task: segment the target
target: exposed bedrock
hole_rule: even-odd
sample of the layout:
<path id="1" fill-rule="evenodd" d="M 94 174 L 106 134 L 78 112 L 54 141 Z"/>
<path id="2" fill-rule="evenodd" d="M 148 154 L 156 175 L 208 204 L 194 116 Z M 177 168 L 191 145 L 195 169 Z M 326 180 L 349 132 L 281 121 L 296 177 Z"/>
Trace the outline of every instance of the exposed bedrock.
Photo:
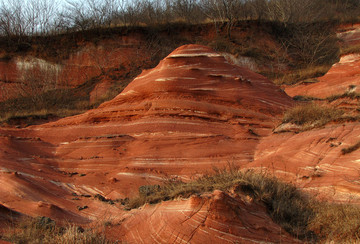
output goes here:
<path id="1" fill-rule="evenodd" d="M 145 71 L 130 83 L 124 91 L 112 100 L 103 104 L 98 108 L 82 114 L 39 126 L 34 126 L 22 129 L 0 129 L 0 165 L 3 182 L 9 182 L 0 187 L 0 191 L 7 195 L 0 202 L 6 207 L 28 214 L 62 215 L 68 218 L 75 218 L 79 215 L 85 218 L 93 219 L 102 214 L 120 211 L 117 207 L 97 202 L 87 196 L 98 194 L 113 199 L 136 195 L 138 187 L 142 185 L 156 184 L 170 178 L 178 177 L 185 180 L 206 173 L 212 173 L 214 167 L 222 168 L 229 164 L 244 166 L 251 164 L 254 158 L 255 149 L 261 138 L 268 136 L 281 117 L 284 110 L 293 104 L 291 99 L 266 78 L 247 69 L 229 64 L 224 57 L 208 48 L 200 45 L 186 45 L 177 49 L 162 61 L 153 69 Z M 85 205 L 89 207 L 79 211 L 77 210 Z M 29 202 L 25 206 L 21 201 Z"/>

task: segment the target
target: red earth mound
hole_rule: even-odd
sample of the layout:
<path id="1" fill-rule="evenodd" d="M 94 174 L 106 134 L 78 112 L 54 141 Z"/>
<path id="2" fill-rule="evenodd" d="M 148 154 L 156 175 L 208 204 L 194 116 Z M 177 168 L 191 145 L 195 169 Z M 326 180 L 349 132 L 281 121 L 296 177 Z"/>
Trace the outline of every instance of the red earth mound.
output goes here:
<path id="1" fill-rule="evenodd" d="M 296 239 L 291 237 L 279 226 L 272 221 L 266 212 L 265 208 L 253 202 L 251 198 L 242 195 L 226 193 L 221 191 L 215 191 L 211 193 L 198 196 L 194 196 L 188 199 L 181 199 L 165 202 L 155 205 L 146 205 L 141 209 L 131 211 L 119 227 L 112 228 L 112 232 L 116 232 L 121 239 L 129 243 L 203 243 L 207 242 L 220 243 L 300 243 Z"/>
<path id="2" fill-rule="evenodd" d="M 250 165 L 254 158 L 255 149 L 261 139 L 271 134 L 284 110 L 294 103 L 289 97 L 264 77 L 243 68 L 229 64 L 224 57 L 206 47 L 195 45 L 186 45 L 177 49 L 166 58 L 154 69 L 145 71 L 130 84 L 124 91 L 111 101 L 104 103 L 98 108 L 77 116 L 67 118 L 51 123 L 19 129 L 0 128 L 0 182 L 1 204 L 8 209 L 32 216 L 39 215 L 79 223 L 111 219 L 124 220 L 125 214 L 120 204 L 110 205 L 108 199 L 124 199 L 138 194 L 138 188 L 142 185 L 158 184 L 168 179 L 179 178 L 186 180 L 205 173 L 211 173 L 214 167 L 221 168 L 230 163 L 240 166 Z M 216 200 L 218 196 L 211 196 L 170 203 L 164 203 L 158 207 L 146 207 L 144 212 L 139 211 L 140 218 L 148 218 L 149 209 L 176 208 L 185 209 L 190 204 L 194 208 L 211 207 L 211 216 L 203 229 L 216 235 L 211 240 L 222 237 L 229 240 L 262 239 L 271 238 L 270 231 L 279 239 L 288 240 L 288 236 L 279 234 L 279 227 L 272 223 L 260 206 L 248 207 L 261 214 L 240 228 L 232 225 L 240 222 L 231 217 L 230 222 L 223 221 L 221 215 L 230 216 L 232 211 L 215 207 L 232 202 L 241 210 L 244 204 L 229 196 L 221 197 L 221 201 Z M 253 223 L 255 232 L 263 233 L 269 237 L 257 237 L 249 231 L 243 237 L 240 231 Z M 189 226 L 184 232 L 184 239 L 191 237 L 193 230 Z M 202 231 L 192 237 L 199 241 L 206 232 Z M 171 229 L 185 216 L 181 215 L 172 222 Z M 163 211 L 158 211 L 154 217 L 159 221 Z M 228 227 L 216 227 L 216 221 L 226 224 Z M 121 232 L 130 242 L 132 234 Z M 190 202 L 205 202 L 196 206 Z M 246 213 L 243 218 L 250 218 L 251 213 Z M 139 220 L 129 220 L 129 226 Z M 169 218 L 177 211 L 169 213 Z"/>

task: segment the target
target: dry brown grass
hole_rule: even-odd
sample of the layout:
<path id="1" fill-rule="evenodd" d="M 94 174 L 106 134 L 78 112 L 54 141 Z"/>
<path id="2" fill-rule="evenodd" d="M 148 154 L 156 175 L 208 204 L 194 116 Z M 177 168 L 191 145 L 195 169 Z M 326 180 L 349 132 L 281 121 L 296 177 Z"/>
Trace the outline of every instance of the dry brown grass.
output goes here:
<path id="1" fill-rule="evenodd" d="M 313 128 L 322 126 L 330 122 L 341 118 L 344 113 L 342 110 L 324 106 L 317 105 L 316 103 L 307 103 L 305 104 L 296 106 L 292 108 L 285 112 L 283 119 L 283 123 L 292 123 L 301 126 L 303 130 L 308 130 Z"/>
<path id="2" fill-rule="evenodd" d="M 354 44 L 356 45 L 352 45 L 341 47 L 340 52 L 340 54 L 341 56 L 346 55 L 360 53 L 360 44 Z"/>
<path id="3" fill-rule="evenodd" d="M 274 78 L 274 83 L 278 85 L 292 85 L 296 84 L 300 82 L 309 83 L 317 82 L 316 78 L 322 76 L 328 72 L 328 70 L 332 67 L 329 65 L 317 65 L 319 66 L 313 65 L 315 66 L 311 66 L 304 68 L 292 71 L 290 73 L 282 75 L 282 76 Z"/>
<path id="4" fill-rule="evenodd" d="M 274 177 L 264 173 L 256 173 L 250 170 L 242 171 L 232 169 L 228 171 L 218 169 L 214 175 L 206 175 L 194 181 L 187 183 L 176 181 L 169 181 L 166 185 L 144 186 L 140 188 L 140 196 L 129 201 L 128 208 L 136 208 L 146 203 L 156 203 L 181 197 L 189 197 L 194 194 L 200 194 L 218 189 L 224 191 L 232 189 L 237 193 L 249 195 L 257 202 L 264 205 L 272 219 L 295 237 L 307 242 L 327 243 L 332 241 L 336 243 L 355 243 L 360 241 L 360 205 L 338 204 L 327 202 L 321 202 L 291 184 L 283 182 Z M 104 244 L 111 243 L 98 228 L 86 229 L 72 225 L 61 227 L 57 226 L 52 220 L 44 217 L 24 219 L 17 225 L 10 226 L 7 232 L 0 239 L 15 243 L 63 243 L 67 244 L 78 243 L 97 243 Z"/>
<path id="5" fill-rule="evenodd" d="M 338 99 L 344 98 L 355 99 L 360 99 L 360 93 L 354 92 L 345 92 L 342 94 L 337 94 L 327 97 L 326 100 L 330 102 L 334 101 Z"/>
<path id="6" fill-rule="evenodd" d="M 320 202 L 316 202 L 313 206 L 315 213 L 314 218 L 308 223 L 308 228 L 314 231 L 317 235 L 321 243 L 360 243 L 360 209 L 359 205 L 345 204 L 340 204 Z"/>
<path id="7" fill-rule="evenodd" d="M 17 224 L 9 227 L 7 232 L 6 232 L 1 239 L 8 241 L 12 243 L 24 243 L 35 244 L 39 243 L 50 244 L 54 243 L 75 244 L 86 244 L 90 243 L 99 244 L 107 244 L 111 242 L 106 239 L 104 234 L 94 230 L 90 229 L 84 229 L 80 227 L 73 225 L 69 225 L 65 227 L 56 226 L 55 222 L 48 218 L 44 217 L 38 217 L 36 218 L 26 218 Z"/>

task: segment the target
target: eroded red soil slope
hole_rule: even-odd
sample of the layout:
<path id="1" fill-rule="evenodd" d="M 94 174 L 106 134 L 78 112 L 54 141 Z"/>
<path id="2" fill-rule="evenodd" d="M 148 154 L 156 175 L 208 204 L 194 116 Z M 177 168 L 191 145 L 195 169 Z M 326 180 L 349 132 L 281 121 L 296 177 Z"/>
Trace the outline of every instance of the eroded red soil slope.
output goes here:
<path id="1" fill-rule="evenodd" d="M 357 52 L 342 57 L 323 77 L 319 77 L 317 83 L 306 85 L 300 85 L 286 89 L 286 93 L 292 96 L 308 96 L 318 98 L 315 102 L 329 107 L 341 109 L 346 113 L 347 118 L 340 121 L 335 121 L 323 127 L 300 133 L 289 132 L 273 134 L 261 141 L 256 150 L 254 166 L 263 167 L 298 184 L 298 186 L 311 191 L 320 196 L 341 201 L 360 202 L 360 151 L 354 146 L 358 144 L 360 139 L 359 106 L 358 88 L 360 84 L 360 56 Z M 338 34 L 342 44 L 350 48 L 359 44 L 360 36 L 359 26 L 355 25 L 349 29 Z M 355 150 L 346 153 L 342 151 L 354 147 Z"/>
<path id="2" fill-rule="evenodd" d="M 299 95 L 320 98 L 326 98 L 333 95 L 342 94 L 346 92 L 351 92 L 358 91 L 358 87 L 360 84 L 360 55 L 355 48 L 354 51 L 342 56 L 339 62 L 334 64 L 332 67 L 324 76 L 317 78 L 318 82 L 307 84 L 294 85 L 294 87 L 287 87 L 285 90 L 288 95 L 293 96 Z M 360 42 L 360 25 L 354 25 L 353 27 L 345 26 L 343 31 L 337 34 L 340 41 L 341 47 L 346 48 L 356 47 Z"/>
<path id="3" fill-rule="evenodd" d="M 120 204 L 111 205 L 95 199 L 96 193 L 113 200 L 137 195 L 139 186 L 160 183 L 171 178 L 180 178 L 186 180 L 205 173 L 211 173 L 214 167 L 221 168 L 230 163 L 240 166 L 250 165 L 254 158 L 255 149 L 261 138 L 269 135 L 285 109 L 294 103 L 289 97 L 264 77 L 243 68 L 229 64 L 222 56 L 206 47 L 195 45 L 189 45 L 180 47 L 163 60 L 155 69 L 145 71 L 138 77 L 120 94 L 111 101 L 104 103 L 98 108 L 79 115 L 43 125 L 19 129 L 0 128 L 0 183 L 1 203 L 4 207 L 29 215 L 42 215 L 61 220 L 67 220 L 77 223 L 87 223 L 94 220 L 99 221 L 115 220 L 126 221 L 128 227 L 137 223 L 138 218 L 148 220 L 151 209 L 159 209 L 154 217 L 160 221 L 167 210 L 176 208 L 180 211 L 172 210 L 166 218 L 179 214 L 190 205 L 195 209 L 202 208 L 202 211 L 209 211 L 208 221 L 202 231 L 193 236 L 199 226 L 189 223 L 184 231 L 183 240 L 193 238 L 200 241 L 206 231 L 211 231 L 214 236 L 207 240 L 216 240 L 221 237 L 230 240 L 265 240 L 275 234 L 277 240 L 290 238 L 280 233 L 279 227 L 273 224 L 262 208 L 252 203 L 247 207 L 243 203 L 222 194 L 207 196 L 200 199 L 201 204 L 193 205 L 194 199 L 165 203 L 155 207 L 146 207 L 144 211 L 140 210 L 137 217 L 128 219 Z M 240 220 L 236 220 L 231 217 L 232 210 L 216 206 L 224 206 L 232 201 L 239 210 L 246 212 L 244 218 L 251 223 L 254 233 L 264 233 L 265 237 L 258 236 L 251 231 L 241 234 L 250 226 L 236 227 Z M 143 226 L 151 231 L 142 233 L 142 239 L 156 234 L 159 230 L 151 229 L 152 221 L 144 221 Z M 121 230 L 121 236 L 130 241 L 140 238 L 139 233 L 134 236 L 130 231 Z M 180 215 L 169 224 L 169 228 L 182 228 L 176 227 L 184 216 Z M 260 214 L 252 220 L 250 215 Z M 169 239 L 164 238 L 161 242 L 165 243 Z"/>
<path id="4" fill-rule="evenodd" d="M 281 177 L 293 182 L 303 189 L 308 190 L 319 196 L 328 200 L 335 200 L 345 202 L 360 202 L 360 151 L 356 150 L 347 154 L 343 154 L 341 150 L 354 145 L 359 142 L 360 128 L 360 123 L 355 123 L 337 124 L 333 123 L 321 128 L 299 133 L 288 132 L 271 135 L 263 139 L 257 147 L 255 155 L 255 161 L 251 166 L 262 168 Z"/>
<path id="5" fill-rule="evenodd" d="M 206 242 L 223 243 L 301 243 L 295 239 L 291 237 L 279 226 L 272 221 L 266 212 L 266 209 L 245 196 L 218 191 L 200 196 L 193 196 L 188 199 L 178 199 L 173 201 L 163 202 L 157 205 L 146 205 L 141 209 L 132 211 L 124 220 L 119 227 L 112 228 L 112 232 L 116 231 L 118 236 L 122 239 L 130 243 L 202 243 Z"/>
<path id="6" fill-rule="evenodd" d="M 286 88 L 285 90 L 288 95 L 293 96 L 299 95 L 306 96 L 321 98 L 326 98 L 331 96 L 346 93 L 344 92 L 355 91 L 360 84 L 360 54 L 348 54 L 350 55 L 343 56 L 338 63 L 334 64 L 330 70 L 324 76 L 317 78 L 318 82 L 310 84 L 304 84 L 293 87 Z"/>
<path id="7" fill-rule="evenodd" d="M 151 52 L 144 43 L 143 38 L 135 34 L 130 37 L 125 35 L 110 39 L 103 40 L 98 43 L 79 43 L 79 48 L 65 59 L 60 60 L 53 62 L 31 56 L 32 55 L 14 57 L 10 59 L 0 59 L 0 102 L 20 95 L 24 96 L 33 95 L 32 92 L 43 92 L 47 89 L 64 88 L 73 88 L 95 79 L 98 79 L 98 83 L 90 93 L 90 98 L 91 102 L 101 99 L 109 90 L 117 78 L 125 79 L 132 72 L 137 72 L 137 67 L 149 65 Z M 36 80 L 39 83 L 39 87 L 34 87 L 28 84 Z M 48 88 L 38 88 L 44 86 Z"/>

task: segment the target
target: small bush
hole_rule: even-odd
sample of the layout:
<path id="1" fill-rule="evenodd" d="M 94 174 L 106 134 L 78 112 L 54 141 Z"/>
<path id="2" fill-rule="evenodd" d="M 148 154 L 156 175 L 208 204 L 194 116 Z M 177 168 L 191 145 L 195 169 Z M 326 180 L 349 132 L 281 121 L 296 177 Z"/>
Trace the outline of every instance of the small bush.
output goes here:
<path id="1" fill-rule="evenodd" d="M 283 119 L 283 123 L 291 123 L 302 126 L 304 130 L 310 129 L 316 127 L 322 126 L 330 122 L 335 120 L 340 119 L 344 112 L 341 110 L 333 108 L 317 105 L 314 103 L 310 103 L 303 105 L 299 105 L 288 110 L 285 114 Z"/>

